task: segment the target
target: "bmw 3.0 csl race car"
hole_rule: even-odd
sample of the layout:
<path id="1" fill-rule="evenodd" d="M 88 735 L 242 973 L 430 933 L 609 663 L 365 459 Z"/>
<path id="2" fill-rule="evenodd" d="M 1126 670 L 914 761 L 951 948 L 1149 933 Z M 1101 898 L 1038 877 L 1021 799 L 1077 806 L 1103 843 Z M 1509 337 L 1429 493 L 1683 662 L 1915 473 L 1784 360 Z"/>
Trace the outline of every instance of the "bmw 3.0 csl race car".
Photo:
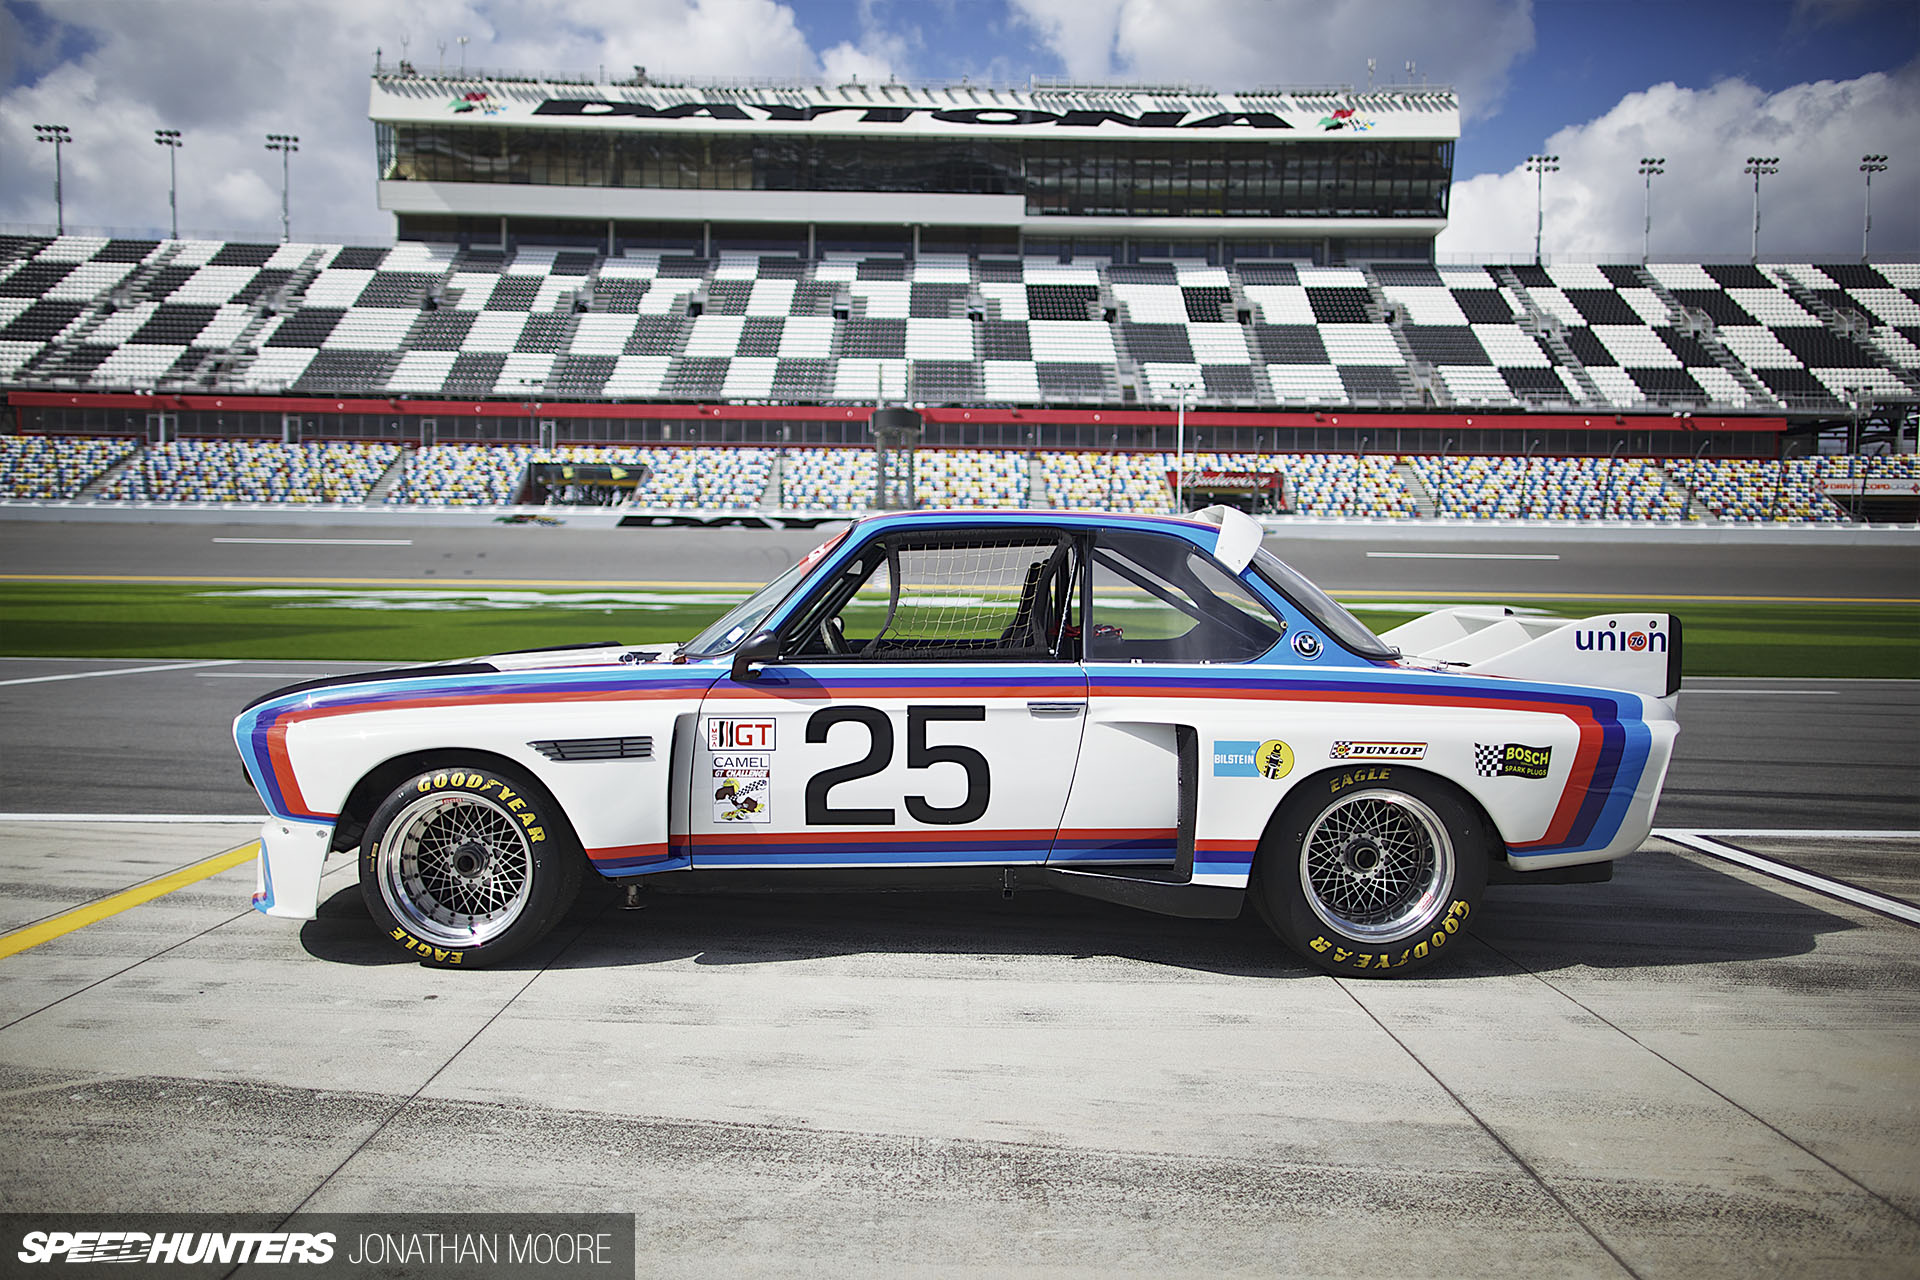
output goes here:
<path id="1" fill-rule="evenodd" d="M 1012 511 L 897 514 L 860 519 L 680 647 L 577 646 L 314 681 L 265 696 L 236 719 L 236 744 L 268 809 L 254 906 L 272 917 L 313 918 L 327 854 L 358 848 L 361 891 L 380 929 L 427 964 L 476 967 L 509 957 L 545 934 L 569 907 L 586 875 L 665 888 L 978 885 L 1052 888 L 1178 916 L 1233 918 L 1247 900 L 1300 955 L 1336 973 L 1403 975 L 1459 949 L 1488 881 L 1600 881 L 1647 836 L 1675 739 L 1682 634 L 1672 616 L 1635 613 L 1567 621 L 1470 608 L 1431 613 L 1380 637 L 1261 545 L 1262 528 L 1243 513 L 1215 507 L 1190 519 Z"/>

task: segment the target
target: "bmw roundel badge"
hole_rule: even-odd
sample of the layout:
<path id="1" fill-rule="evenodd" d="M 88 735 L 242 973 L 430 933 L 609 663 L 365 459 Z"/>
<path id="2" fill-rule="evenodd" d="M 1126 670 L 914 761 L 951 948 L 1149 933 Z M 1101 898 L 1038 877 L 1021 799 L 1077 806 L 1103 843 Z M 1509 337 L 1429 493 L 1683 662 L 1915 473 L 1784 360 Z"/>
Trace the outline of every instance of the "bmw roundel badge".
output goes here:
<path id="1" fill-rule="evenodd" d="M 1313 660 L 1320 656 L 1323 646 L 1316 634 L 1303 631 L 1295 635 L 1292 641 L 1292 646 L 1297 655 L 1306 660 Z"/>

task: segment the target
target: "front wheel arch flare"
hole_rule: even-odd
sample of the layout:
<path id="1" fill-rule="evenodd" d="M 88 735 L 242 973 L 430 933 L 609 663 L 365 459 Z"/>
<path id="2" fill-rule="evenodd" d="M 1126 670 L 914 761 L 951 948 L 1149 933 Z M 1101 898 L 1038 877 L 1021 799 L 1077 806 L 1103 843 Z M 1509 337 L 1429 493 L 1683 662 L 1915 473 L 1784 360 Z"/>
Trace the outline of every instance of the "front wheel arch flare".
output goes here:
<path id="1" fill-rule="evenodd" d="M 354 784 L 338 816 L 330 847 L 337 852 L 358 849 L 369 821 L 387 796 L 402 782 L 423 772 L 476 765 L 516 774 L 529 783 L 565 827 L 567 836 L 578 845 L 578 839 L 564 810 L 549 790 L 527 771 L 526 766 L 502 754 L 479 749 L 435 748 L 393 757 L 373 767 Z"/>

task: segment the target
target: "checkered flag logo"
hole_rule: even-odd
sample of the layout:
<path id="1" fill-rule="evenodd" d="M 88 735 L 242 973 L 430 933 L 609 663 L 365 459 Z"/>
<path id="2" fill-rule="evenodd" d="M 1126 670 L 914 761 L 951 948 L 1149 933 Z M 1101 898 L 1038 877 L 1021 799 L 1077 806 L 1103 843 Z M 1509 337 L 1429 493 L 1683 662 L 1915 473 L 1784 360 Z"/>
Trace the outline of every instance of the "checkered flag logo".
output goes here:
<path id="1" fill-rule="evenodd" d="M 1474 743 L 1474 762 L 1476 771 L 1480 777 L 1496 777 L 1501 775 L 1504 750 L 1503 745 L 1490 745 Z"/>
<path id="2" fill-rule="evenodd" d="M 1352 741 L 1337 741 L 1332 744 L 1331 755 L 1333 759 L 1347 759 L 1351 753 Z"/>

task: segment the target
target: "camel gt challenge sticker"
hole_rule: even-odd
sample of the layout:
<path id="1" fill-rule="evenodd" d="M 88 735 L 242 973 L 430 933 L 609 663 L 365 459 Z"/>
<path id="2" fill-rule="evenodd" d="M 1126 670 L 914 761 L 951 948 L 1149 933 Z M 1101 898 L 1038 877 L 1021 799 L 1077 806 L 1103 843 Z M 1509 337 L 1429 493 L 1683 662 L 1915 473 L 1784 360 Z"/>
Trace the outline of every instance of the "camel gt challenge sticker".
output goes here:
<path id="1" fill-rule="evenodd" d="M 770 769 L 767 756 L 759 755 L 716 755 L 713 760 L 714 820 L 721 823 L 770 823 Z"/>

